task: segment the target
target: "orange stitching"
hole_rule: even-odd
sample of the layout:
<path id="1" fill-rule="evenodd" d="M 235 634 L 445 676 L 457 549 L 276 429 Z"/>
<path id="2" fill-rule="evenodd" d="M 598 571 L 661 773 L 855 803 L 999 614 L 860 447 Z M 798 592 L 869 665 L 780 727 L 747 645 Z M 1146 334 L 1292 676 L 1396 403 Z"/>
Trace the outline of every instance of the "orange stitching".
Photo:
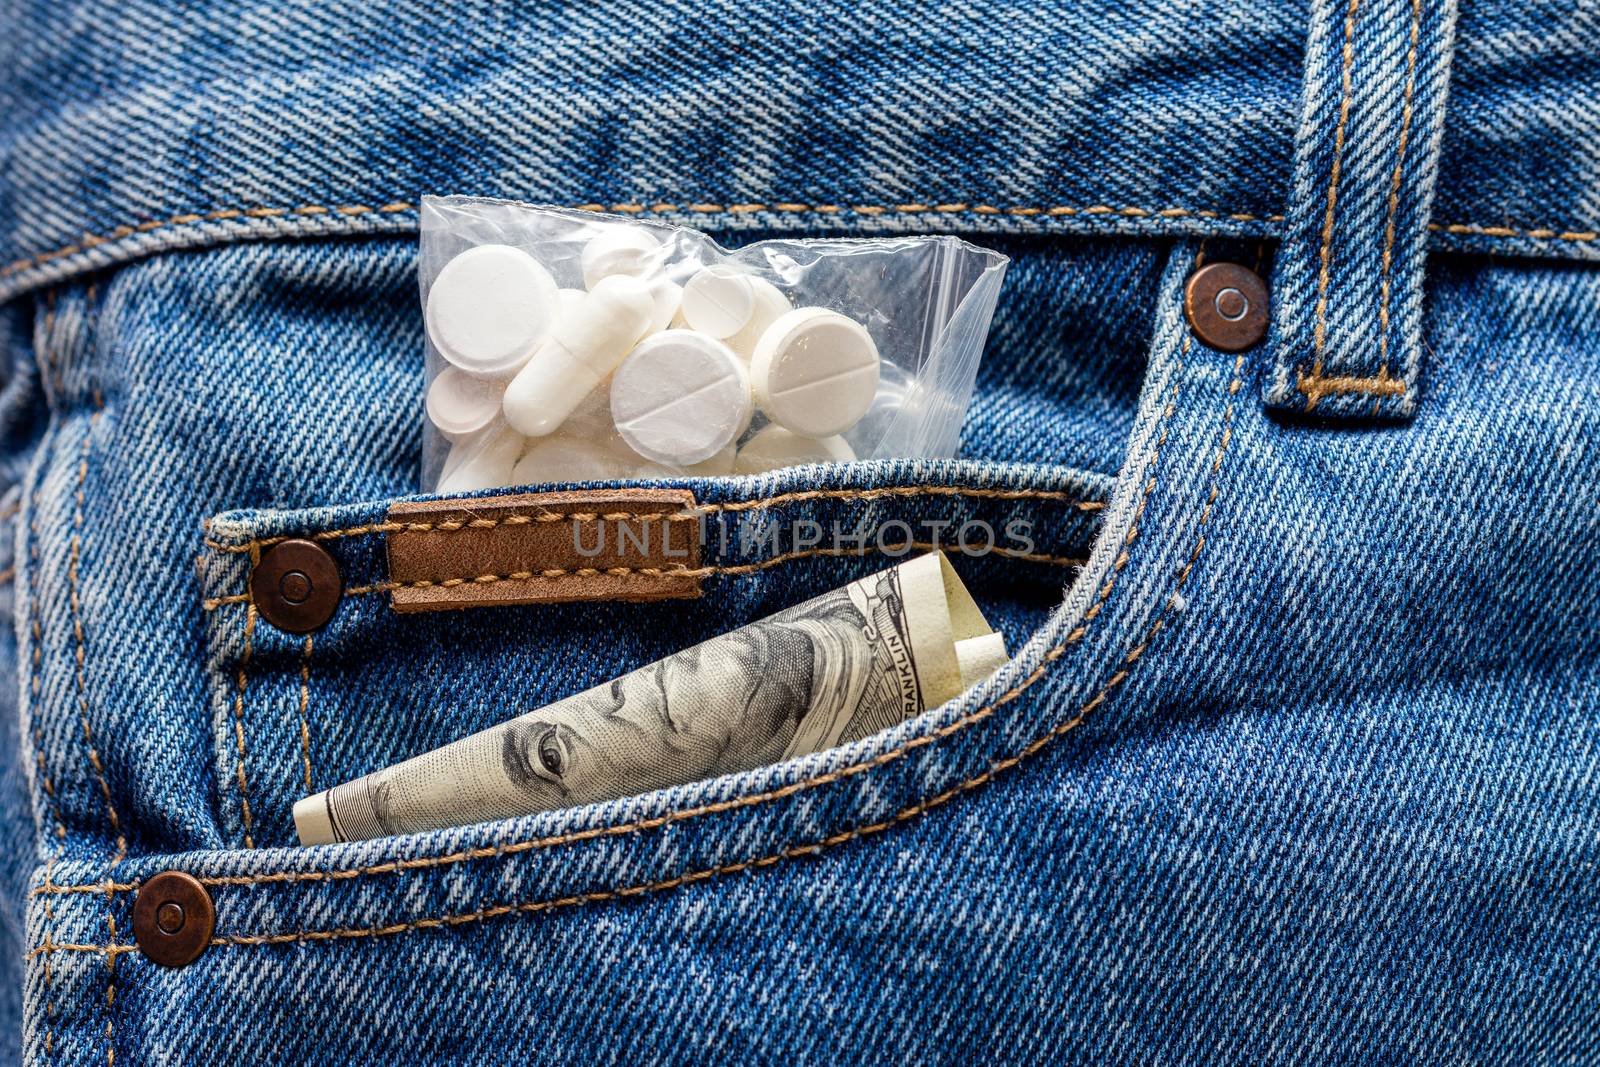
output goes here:
<path id="1" fill-rule="evenodd" d="M 1334 151 L 1326 199 L 1326 207 L 1319 254 L 1318 298 L 1315 310 L 1314 337 L 1314 375 L 1321 376 L 1326 335 L 1326 316 L 1338 188 L 1342 166 L 1342 154 L 1351 104 L 1354 22 L 1360 0 L 1350 0 L 1344 26 L 1344 42 L 1342 52 L 1342 96 L 1334 143 Z"/>
<path id="2" fill-rule="evenodd" d="M 282 535 L 230 545 L 205 538 L 204 545 L 220 552 L 241 553 L 304 535 L 314 540 L 333 540 L 347 537 L 396 532 L 429 532 L 452 533 L 467 529 L 480 530 L 501 526 L 574 521 L 624 521 L 644 518 L 671 521 L 688 521 L 713 513 L 742 511 L 817 499 L 840 499 L 861 500 L 902 496 L 951 496 L 1008 500 L 1029 499 L 1067 501 L 1082 512 L 1097 511 L 1104 509 L 1104 502 L 1078 500 L 1068 491 L 989 489 L 926 485 L 884 487 L 868 490 L 808 490 L 743 501 L 698 505 L 673 513 L 597 512 L 542 512 L 506 516 L 496 519 L 475 518 L 470 520 L 429 523 L 382 522 L 303 535 Z M 495 498 L 469 498 L 458 510 L 465 510 L 469 503 L 493 504 Z M 449 501 L 440 501 L 442 507 L 448 506 Z"/>
<path id="3" fill-rule="evenodd" d="M 9 583 L 15 579 L 17 570 L 14 565 L 0 571 L 0 586 Z"/>
<path id="4" fill-rule="evenodd" d="M 1115 216 L 1138 219 L 1190 218 L 1244 222 L 1283 222 L 1283 216 L 1182 208 L 1148 209 L 1105 205 L 1033 207 L 959 203 L 843 206 L 775 202 L 735 204 L 581 204 L 579 210 L 632 214 L 741 214 L 765 211 L 776 213 L 835 215 L 853 213 L 874 217 L 886 214 L 921 214 L 1029 217 Z M 313 204 L 290 208 L 222 209 L 203 213 L 189 212 L 163 220 L 119 225 L 104 235 L 87 235 L 78 242 L 0 266 L 0 278 L 86 251 L 105 243 L 161 229 L 246 218 L 273 218 L 289 216 L 400 214 L 416 211 L 415 204 L 397 202 L 375 207 L 364 205 L 321 206 Z M 1600 232 L 1543 227 L 1526 229 L 1468 224 L 1430 224 L 1429 230 L 1461 235 L 1581 242 L 1600 240 Z"/>
<path id="5" fill-rule="evenodd" d="M 1380 326 L 1380 375 L 1387 372 L 1389 313 L 1391 284 L 1392 252 L 1396 234 L 1396 218 L 1410 124 L 1412 120 L 1416 62 L 1420 21 L 1420 0 L 1411 0 L 1412 14 L 1407 62 L 1407 76 L 1402 113 L 1402 121 L 1387 207 L 1387 214 L 1381 268 Z M 1315 403 L 1308 397 L 1308 409 Z"/>
<path id="6" fill-rule="evenodd" d="M 115 969 L 117 953 L 107 952 L 106 957 L 108 972 L 106 992 L 106 1010 L 107 1014 L 105 1031 L 107 1044 L 106 1059 L 107 1067 L 112 1067 L 114 1060 Z M 116 944 L 117 928 L 113 907 L 112 895 L 107 893 L 107 920 L 109 931 L 109 944 Z"/>
<path id="7" fill-rule="evenodd" d="M 1180 208 L 1150 209 L 1104 205 L 1087 206 L 1007 207 L 967 203 L 871 205 L 812 205 L 788 202 L 727 204 L 695 203 L 683 205 L 661 203 L 575 204 L 577 210 L 631 214 L 746 214 L 766 211 L 785 214 L 858 214 L 874 217 L 885 215 L 964 214 L 1023 217 L 1115 216 L 1129 218 L 1192 218 L 1280 222 L 1284 216 Z M 358 204 L 333 207 L 311 205 L 289 208 L 222 209 L 205 213 L 191 212 L 166 219 L 119 226 L 103 236 L 86 235 L 80 242 L 10 263 L 0 269 L 0 277 L 91 249 L 107 242 L 161 229 L 243 218 L 271 218 L 336 214 L 353 217 L 375 214 L 402 214 L 418 210 L 409 202 L 395 202 L 378 207 Z"/>
<path id="8" fill-rule="evenodd" d="M 1573 242 L 1591 242 L 1600 240 L 1600 230 L 1577 231 L 1546 228 L 1521 229 L 1503 226 L 1489 226 L 1474 224 L 1430 224 L 1428 230 L 1458 235 L 1504 238 L 1520 238 L 1538 240 L 1557 240 Z"/>
<path id="9" fill-rule="evenodd" d="M 309 686 L 309 675 L 313 644 L 313 637 L 309 634 L 304 641 L 301 669 L 301 684 L 299 708 L 301 750 L 304 775 L 304 785 L 307 795 L 314 793 L 312 778 L 308 724 Z"/>
<path id="10" fill-rule="evenodd" d="M 1100 690 L 1074 716 L 1033 741 L 1018 754 L 995 762 L 988 770 L 936 796 L 903 809 L 884 821 L 833 835 L 811 844 L 787 847 L 769 855 L 683 874 L 666 880 L 553 899 L 479 908 L 473 911 L 382 926 L 219 937 L 212 939 L 213 946 L 255 946 L 395 935 L 425 929 L 452 927 L 517 913 L 530 913 L 665 891 L 731 873 L 765 867 L 869 836 L 910 820 L 990 781 L 1077 727 L 1089 713 L 1105 702 L 1112 690 L 1123 683 L 1162 630 L 1204 548 L 1206 528 L 1220 491 L 1220 470 L 1231 440 L 1235 399 L 1242 384 L 1243 353 L 1236 356 L 1221 435 L 1210 473 L 1211 484 L 1199 518 L 1196 542 L 1157 619 Z M 200 879 L 207 884 L 246 885 L 269 881 L 327 880 L 497 856 L 541 846 L 541 842 L 520 842 L 511 846 L 477 849 L 429 860 L 397 861 L 371 868 L 329 872 L 279 872 L 269 875 Z M 1081 625 L 1054 647 L 1027 678 L 982 709 L 866 763 L 874 765 L 981 720 L 1033 684 L 1063 655 L 1066 646 L 1086 631 Z M 1162 431 L 1149 465 L 1152 472 L 1112 573 L 1084 620 L 1085 625 L 1106 601 L 1118 571 L 1127 563 L 1127 553 L 1156 480 L 1153 470 L 1167 437 L 1166 422 L 1175 408 L 1177 382 L 1163 416 Z M 49 943 L 29 951 L 29 957 L 54 951 L 96 951 L 111 954 L 138 950 L 134 945 L 54 945 Z M 667 816 L 630 826 L 602 828 L 546 841 L 563 844 L 566 840 L 628 832 L 671 821 Z M 849 767 L 773 792 L 767 799 L 793 792 L 806 785 L 838 779 L 853 770 Z M 738 802 L 724 802 L 706 808 L 724 811 Z M 1186 333 L 1182 352 L 1187 355 L 1191 338 Z M 680 820 L 703 811 L 678 812 Z M 762 798 L 740 798 L 753 804 Z M 1181 357 L 1174 374 L 1182 373 Z"/>
<path id="11" fill-rule="evenodd" d="M 96 409 L 89 418 L 79 462 L 69 566 L 70 605 L 76 646 L 75 657 L 75 680 L 80 712 L 80 721 L 89 761 L 102 793 L 105 808 L 118 850 L 111 861 L 112 868 L 127 855 L 127 842 L 121 828 L 101 758 L 93 742 L 86 688 L 86 645 L 82 623 L 79 577 L 86 477 L 94 429 L 104 409 L 96 393 Z"/>
<path id="12" fill-rule="evenodd" d="M 1311 411 L 1324 396 L 1344 394 L 1364 394 L 1378 397 L 1403 395 L 1407 388 L 1405 381 L 1393 375 L 1384 367 L 1377 375 L 1368 377 L 1346 376 L 1325 376 L 1297 371 L 1296 378 L 1297 389 L 1307 396 L 1306 410 Z"/>
<path id="13" fill-rule="evenodd" d="M 251 813 L 248 800 L 247 777 L 245 768 L 246 750 L 243 722 L 243 706 L 247 683 L 247 671 L 251 655 L 253 634 L 257 617 L 257 611 L 252 601 L 246 604 L 246 615 L 243 633 L 243 648 L 237 673 L 236 692 L 233 710 L 237 756 L 237 782 L 239 790 L 244 846 L 248 849 L 253 848 Z M 251 573 L 259 563 L 259 552 L 252 550 Z"/>

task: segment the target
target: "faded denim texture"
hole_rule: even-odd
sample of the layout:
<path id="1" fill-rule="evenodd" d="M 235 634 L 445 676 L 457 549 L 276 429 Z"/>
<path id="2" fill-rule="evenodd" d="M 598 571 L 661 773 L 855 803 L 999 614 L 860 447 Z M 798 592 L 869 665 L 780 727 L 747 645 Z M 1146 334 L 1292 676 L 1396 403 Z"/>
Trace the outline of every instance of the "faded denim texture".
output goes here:
<path id="1" fill-rule="evenodd" d="M 7 4 L 0 50 L 0 612 L 0 1032 L 6 1057 L 35 1064 L 844 1062 L 1588 1064 L 1600 1057 L 1600 11 L 1589 5 L 1368 0 L 1211 6 L 1052 1 L 959 6 L 530 4 Z M 691 484 L 699 497 L 777 522 L 906 523 L 941 544 L 966 520 L 1029 523 L 1035 542 L 1025 554 L 953 560 L 1017 656 L 993 680 L 893 731 L 778 766 L 611 803 L 449 831 L 314 849 L 292 848 L 292 799 L 479 728 L 886 565 L 884 557 L 717 550 L 701 600 L 397 615 L 386 603 L 383 513 L 417 487 L 422 375 L 413 204 L 427 191 L 616 207 L 698 225 L 730 243 L 774 233 L 962 232 L 1013 258 L 957 462 L 857 464 Z M 349 585 L 334 621 L 308 639 L 274 630 L 248 604 L 246 576 L 265 539 L 320 535 Z M 1273 287 L 1274 334 L 1239 356 L 1210 350 L 1186 328 L 1181 286 L 1198 261 L 1255 264 Z M 169 868 L 199 876 L 217 904 L 216 942 L 187 969 L 158 968 L 132 945 L 131 907 L 140 882 Z M 1320 346 L 1325 377 L 1402 383 L 1310 400 L 1298 381 Z"/>

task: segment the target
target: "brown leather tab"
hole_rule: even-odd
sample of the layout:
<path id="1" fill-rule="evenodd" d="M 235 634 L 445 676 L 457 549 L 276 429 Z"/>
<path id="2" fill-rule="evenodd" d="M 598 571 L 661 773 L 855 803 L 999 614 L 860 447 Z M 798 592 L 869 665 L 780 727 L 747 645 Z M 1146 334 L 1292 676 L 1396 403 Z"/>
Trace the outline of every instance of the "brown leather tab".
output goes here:
<path id="1" fill-rule="evenodd" d="M 689 490 L 619 489 L 525 494 L 469 500 L 397 503 L 389 509 L 388 553 L 393 607 L 403 613 L 486 606 L 604 600 L 643 601 L 700 596 L 700 543 L 694 496 Z"/>

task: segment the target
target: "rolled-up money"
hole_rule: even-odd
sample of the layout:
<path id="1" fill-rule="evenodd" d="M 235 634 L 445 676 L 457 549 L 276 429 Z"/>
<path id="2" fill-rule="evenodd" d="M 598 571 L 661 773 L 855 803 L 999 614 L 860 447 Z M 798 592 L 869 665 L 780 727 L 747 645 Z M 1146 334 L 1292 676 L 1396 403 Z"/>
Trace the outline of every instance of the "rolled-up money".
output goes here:
<path id="1" fill-rule="evenodd" d="M 943 555 L 935 553 L 912 560 L 680 652 L 614 680 L 387 768 L 298 801 L 293 813 L 301 843 L 311 845 L 452 827 L 623 797 L 745 770 L 857 740 L 947 701 L 1006 661 L 1006 650 Z"/>

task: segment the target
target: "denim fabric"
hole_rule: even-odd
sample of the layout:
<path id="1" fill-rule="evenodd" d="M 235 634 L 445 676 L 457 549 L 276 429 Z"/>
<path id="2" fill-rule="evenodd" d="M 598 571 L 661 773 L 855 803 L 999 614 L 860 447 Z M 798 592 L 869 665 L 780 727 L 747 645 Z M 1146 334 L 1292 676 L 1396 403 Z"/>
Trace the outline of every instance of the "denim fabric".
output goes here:
<path id="1" fill-rule="evenodd" d="M 5 1056 L 36 1064 L 833 1062 L 1585 1064 L 1600 1058 L 1600 461 L 1600 321 L 1595 14 L 1586 8 L 1463 4 L 1446 100 L 1412 121 L 1443 126 L 1425 260 L 1415 273 L 1421 358 L 1414 413 L 1403 423 L 1279 410 L 1264 403 L 1277 348 L 1223 355 L 1192 335 L 1180 310 L 1183 281 L 1200 261 L 1232 259 L 1292 288 L 1304 202 L 1295 161 L 1332 148 L 1301 116 L 1316 32 L 1298 4 L 1219 9 L 1059 2 L 955 8 L 485 5 L 13 6 L 0 42 L 0 242 L 20 264 L 0 278 L 0 554 L 4 731 L 0 731 L 0 1026 Z M 412 204 L 425 191 L 625 205 L 699 224 L 729 243 L 765 233 L 943 230 L 976 234 L 1013 258 L 958 461 L 855 464 L 685 485 L 768 522 L 906 523 L 943 545 L 965 519 L 1029 524 L 1028 552 L 953 560 L 1016 656 L 998 675 L 945 706 L 840 750 L 621 801 L 459 829 L 314 849 L 292 848 L 289 802 L 865 573 L 887 558 L 712 546 L 717 573 L 696 601 L 395 614 L 387 605 L 383 514 L 418 485 L 422 348 Z M 246 579 L 263 539 L 320 536 L 350 586 L 331 624 L 307 638 L 276 631 L 248 602 Z M 131 941 L 132 902 L 142 882 L 166 869 L 200 877 L 217 905 L 216 941 L 188 968 L 157 967 Z M 1347 147 L 1382 186 L 1397 145 L 1364 136 Z M 1343 275 L 1353 324 L 1372 329 L 1371 278 Z"/>
<path id="2" fill-rule="evenodd" d="M 1277 259 L 1272 373 L 1266 397 L 1271 404 L 1329 415 L 1408 416 L 1416 410 L 1421 361 L 1421 305 L 1425 242 L 1437 179 L 1457 16 L 1455 0 L 1317 0 L 1313 5 L 1291 205 Z"/>

